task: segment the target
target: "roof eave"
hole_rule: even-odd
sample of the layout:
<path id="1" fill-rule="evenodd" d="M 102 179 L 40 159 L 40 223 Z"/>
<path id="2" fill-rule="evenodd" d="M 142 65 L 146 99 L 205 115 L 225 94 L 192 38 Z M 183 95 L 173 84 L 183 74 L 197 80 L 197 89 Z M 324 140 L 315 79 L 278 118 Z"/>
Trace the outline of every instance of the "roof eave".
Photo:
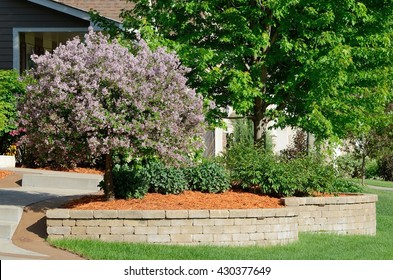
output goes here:
<path id="1" fill-rule="evenodd" d="M 89 13 L 80 9 L 66 5 L 67 4 L 58 3 L 53 1 L 47 0 L 26 0 L 28 1 L 48 8 L 54 10 L 79 18 L 86 21 L 90 22 L 90 25 L 96 27 L 92 21 L 91 20 Z M 106 18 L 114 22 L 119 25 L 121 23 L 118 21 L 110 18 Z"/>

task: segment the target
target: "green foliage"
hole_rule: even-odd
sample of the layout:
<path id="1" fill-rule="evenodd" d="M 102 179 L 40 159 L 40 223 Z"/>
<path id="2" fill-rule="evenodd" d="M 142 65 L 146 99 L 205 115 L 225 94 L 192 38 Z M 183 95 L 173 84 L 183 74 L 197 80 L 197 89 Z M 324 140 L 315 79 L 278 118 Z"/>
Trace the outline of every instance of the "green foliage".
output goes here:
<path id="1" fill-rule="evenodd" d="M 188 185 L 185 177 L 181 169 L 174 167 L 169 167 L 165 166 L 162 162 L 158 161 L 151 161 L 141 170 L 141 174 L 142 178 L 146 181 L 150 191 L 151 191 L 163 194 L 177 194 L 181 193 L 186 190 Z"/>
<path id="2" fill-rule="evenodd" d="M 348 154 L 341 155 L 335 159 L 335 163 L 337 170 L 340 175 L 340 176 L 352 178 L 359 178 L 359 177 L 361 173 L 361 160 L 357 158 L 351 153 L 346 153 Z"/>
<path id="3" fill-rule="evenodd" d="M 223 160 L 230 172 L 231 178 L 234 182 L 239 184 L 244 188 L 258 189 L 263 193 L 275 196 L 307 196 L 312 195 L 317 192 L 326 193 L 335 193 L 340 191 L 350 192 L 358 189 L 353 186 L 349 183 L 339 180 L 335 171 L 332 165 L 326 164 L 321 160 L 320 156 L 307 156 L 299 157 L 289 160 L 285 157 L 281 157 L 268 153 L 263 150 L 250 147 L 243 147 L 237 146 L 228 150 Z"/>
<path id="4" fill-rule="evenodd" d="M 19 76 L 17 72 L 12 70 L 0 70 L 0 154 L 8 154 L 11 146 L 17 141 L 15 135 L 11 135 L 10 133 L 17 128 L 17 100 L 19 96 L 23 96 L 25 92 L 25 84 L 19 80 Z"/>
<path id="5" fill-rule="evenodd" d="M 4 135 L 4 134 L 16 129 L 17 113 L 16 104 L 18 95 L 23 95 L 25 92 L 25 84 L 19 80 L 19 76 L 17 72 L 13 70 L 0 70 L 0 136 Z"/>
<path id="6" fill-rule="evenodd" d="M 219 0 L 157 1 L 142 0 L 136 2 L 133 10 L 122 12 L 124 32 L 101 21 L 104 27 L 110 29 L 112 35 L 125 39 L 130 36 L 128 30 L 135 30 L 154 47 L 163 45 L 177 52 L 183 64 L 193 69 L 189 74 L 190 85 L 216 104 L 215 108 L 210 108 L 207 118 L 212 124 L 224 115 L 222 108 L 232 106 L 239 115 L 253 118 L 255 124 L 262 126 L 275 119 L 278 126 L 290 125 L 311 132 L 319 138 L 344 138 L 349 131 L 365 131 L 370 124 L 370 120 L 380 115 L 387 102 L 391 100 L 392 60 L 393 24 L 392 13 L 393 5 L 392 1 L 356 0 L 295 1 L 223 1 Z M 100 22 L 96 16 L 95 21 Z"/>
<path id="7" fill-rule="evenodd" d="M 337 178 L 334 182 L 333 187 L 333 189 L 335 193 L 360 193 L 364 192 L 364 190 L 361 185 L 341 178 Z"/>
<path id="8" fill-rule="evenodd" d="M 253 125 L 251 120 L 247 119 L 234 119 L 236 120 L 232 120 L 233 128 L 233 133 L 230 138 L 228 142 L 229 146 L 234 146 L 232 145 L 240 144 L 244 146 L 252 146 L 254 145 L 253 132 Z"/>
<path id="9" fill-rule="evenodd" d="M 147 194 L 149 189 L 149 185 L 138 168 L 136 167 L 125 164 L 126 165 L 116 165 L 113 170 L 112 174 L 113 178 L 114 190 L 116 199 L 142 198 Z"/>
<path id="10" fill-rule="evenodd" d="M 127 164 L 120 165 L 116 165 L 113 170 L 113 180 L 116 198 L 143 198 L 147 192 L 153 192 L 165 194 L 178 194 L 187 189 L 211 193 L 217 193 L 226 191 L 231 187 L 229 175 L 227 171 L 220 164 L 213 162 L 206 162 L 190 167 L 177 167 L 167 166 L 160 161 L 151 158 L 146 160 L 135 160 Z"/>
<path id="11" fill-rule="evenodd" d="M 267 180 L 265 171 L 271 169 L 271 167 L 274 163 L 274 158 L 273 154 L 269 153 L 265 153 L 262 149 L 259 149 L 249 146 L 236 145 L 228 149 L 224 157 L 223 162 L 226 166 L 226 167 L 230 172 L 231 180 L 236 184 L 240 184 L 244 188 L 251 188 L 257 186 L 264 187 L 262 183 L 267 181 Z"/>
<path id="12" fill-rule="evenodd" d="M 347 153 L 336 158 L 334 162 L 336 169 L 340 176 L 351 178 L 361 178 L 361 169 L 362 163 L 360 158 L 354 153 Z M 371 179 L 374 178 L 379 178 L 380 174 L 378 162 L 376 159 L 372 159 L 368 157 L 366 159 L 365 174 L 365 178 Z"/>
<path id="13" fill-rule="evenodd" d="M 223 192 L 227 190 L 231 187 L 229 175 L 225 169 L 217 163 L 211 162 L 207 162 L 188 168 L 184 170 L 188 184 L 190 190 L 203 191 L 201 192 L 216 193 Z"/>
<path id="14" fill-rule="evenodd" d="M 366 162 L 365 171 L 365 178 L 370 179 L 374 179 L 379 177 L 379 170 L 378 161 L 375 159 L 371 159 Z"/>
<path id="15" fill-rule="evenodd" d="M 379 173 L 382 178 L 387 181 L 393 181 L 393 156 L 391 153 L 390 155 L 386 155 L 381 158 L 378 162 L 379 169 Z"/>

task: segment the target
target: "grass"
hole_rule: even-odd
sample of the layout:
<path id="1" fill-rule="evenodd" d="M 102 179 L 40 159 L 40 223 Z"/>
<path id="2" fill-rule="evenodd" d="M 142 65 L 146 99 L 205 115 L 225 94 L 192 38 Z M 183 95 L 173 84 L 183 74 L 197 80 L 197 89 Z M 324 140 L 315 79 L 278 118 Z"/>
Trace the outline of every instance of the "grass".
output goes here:
<path id="1" fill-rule="evenodd" d="M 260 260 L 264 259 L 273 260 L 393 260 L 393 191 L 380 191 L 366 188 L 366 192 L 376 194 L 380 197 L 377 206 L 377 236 L 345 236 L 329 234 L 308 234 L 304 233 L 299 235 L 299 241 L 290 245 L 269 247 L 258 247 L 254 246 L 246 247 L 195 246 L 187 246 L 117 243 L 111 243 L 99 241 L 83 240 L 48 240 L 52 245 L 78 254 L 88 259 L 101 260 L 107 259 L 112 260 L 224 260 Z"/>
<path id="2" fill-rule="evenodd" d="M 393 188 L 393 182 L 380 180 L 372 179 L 365 179 L 365 184 L 371 186 L 384 187 Z M 349 180 L 356 183 L 361 184 L 361 179 L 358 179 L 354 178 Z"/>

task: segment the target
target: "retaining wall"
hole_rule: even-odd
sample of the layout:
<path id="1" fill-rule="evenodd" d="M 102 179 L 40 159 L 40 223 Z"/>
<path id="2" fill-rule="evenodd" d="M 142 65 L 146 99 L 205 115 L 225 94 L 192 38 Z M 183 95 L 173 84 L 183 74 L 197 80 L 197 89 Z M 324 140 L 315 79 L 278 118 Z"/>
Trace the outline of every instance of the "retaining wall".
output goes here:
<path id="1" fill-rule="evenodd" d="M 284 205 L 288 207 L 293 207 L 298 208 L 298 226 L 299 232 L 326 232 L 340 234 L 363 235 L 376 235 L 376 203 L 378 199 L 377 195 L 368 194 L 366 195 L 351 195 L 336 197 L 291 197 L 282 199 Z"/>
<path id="2" fill-rule="evenodd" d="M 206 244 L 229 245 L 274 245 L 291 243 L 298 240 L 298 232 L 325 232 L 341 234 L 352 234 L 375 235 L 376 231 L 376 195 L 353 195 L 355 196 L 328 197 L 286 198 L 282 200 L 286 207 L 274 209 L 258 209 L 200 210 L 88 210 L 54 209 L 46 211 L 48 238 L 61 238 L 98 239 L 106 241 L 137 242 L 172 244 Z"/>
<path id="3" fill-rule="evenodd" d="M 140 242 L 175 244 L 208 244 L 231 245 L 268 245 L 285 244 L 298 240 L 297 213 L 295 208 L 278 208 L 276 209 L 219 210 L 86 210 L 55 209 L 47 211 L 47 229 L 49 238 L 85 238 L 109 241 Z"/>

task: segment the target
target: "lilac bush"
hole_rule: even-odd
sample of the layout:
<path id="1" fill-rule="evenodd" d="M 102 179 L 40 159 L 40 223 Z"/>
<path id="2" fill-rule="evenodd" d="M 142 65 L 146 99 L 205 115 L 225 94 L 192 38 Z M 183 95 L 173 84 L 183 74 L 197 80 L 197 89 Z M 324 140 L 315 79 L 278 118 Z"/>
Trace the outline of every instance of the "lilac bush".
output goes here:
<path id="1" fill-rule="evenodd" d="M 197 148 L 202 146 L 201 139 L 204 119 L 202 110 L 203 100 L 195 91 L 187 86 L 185 75 L 189 70 L 183 67 L 175 54 L 166 52 L 162 47 L 152 52 L 143 40 L 136 43 L 135 55 L 116 41 L 109 42 L 108 37 L 90 30 L 83 40 L 75 38 L 60 46 L 52 53 L 31 57 L 36 66 L 29 74 L 36 82 L 28 85 L 26 96 L 20 109 L 20 125 L 26 129 L 26 134 L 23 140 L 25 144 L 34 150 L 41 163 L 56 163 L 63 166 L 75 165 L 80 162 L 93 161 L 104 154 L 106 159 L 105 188 L 108 200 L 113 198 L 113 188 L 111 176 L 112 162 L 112 153 L 124 150 L 134 157 L 149 151 L 164 159 L 174 162 L 180 162 L 185 160 L 190 147 Z"/>

